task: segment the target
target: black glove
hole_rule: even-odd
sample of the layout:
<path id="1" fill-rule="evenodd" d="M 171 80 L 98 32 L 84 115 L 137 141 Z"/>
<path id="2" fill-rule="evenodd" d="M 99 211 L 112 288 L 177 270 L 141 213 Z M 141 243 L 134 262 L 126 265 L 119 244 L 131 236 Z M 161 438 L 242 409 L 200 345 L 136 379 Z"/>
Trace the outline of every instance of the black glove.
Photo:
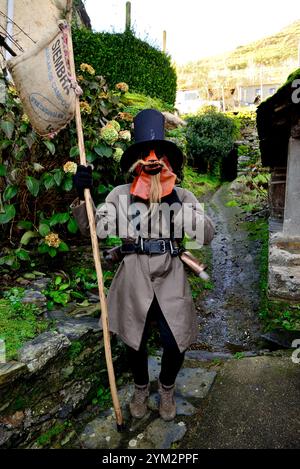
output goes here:
<path id="1" fill-rule="evenodd" d="M 84 200 L 84 189 L 91 189 L 92 187 L 92 167 L 90 166 L 78 165 L 76 174 L 73 177 L 73 179 L 74 185 L 77 191 L 80 200 Z"/>

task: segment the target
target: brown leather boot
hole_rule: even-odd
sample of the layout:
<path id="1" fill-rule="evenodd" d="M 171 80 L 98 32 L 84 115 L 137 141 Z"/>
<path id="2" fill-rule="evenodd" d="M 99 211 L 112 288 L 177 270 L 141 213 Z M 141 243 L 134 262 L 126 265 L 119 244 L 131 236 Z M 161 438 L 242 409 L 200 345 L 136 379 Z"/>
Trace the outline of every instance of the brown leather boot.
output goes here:
<path id="1" fill-rule="evenodd" d="M 176 415 L 176 405 L 174 397 L 175 384 L 171 386 L 164 386 L 158 379 L 158 389 L 160 396 L 160 398 L 159 413 L 162 419 L 166 421 L 169 421 L 174 419 Z"/>
<path id="2" fill-rule="evenodd" d="M 132 417 L 137 418 L 143 418 L 147 411 L 147 403 L 149 395 L 149 384 L 143 386 L 135 385 L 135 389 L 133 397 L 129 405 Z"/>

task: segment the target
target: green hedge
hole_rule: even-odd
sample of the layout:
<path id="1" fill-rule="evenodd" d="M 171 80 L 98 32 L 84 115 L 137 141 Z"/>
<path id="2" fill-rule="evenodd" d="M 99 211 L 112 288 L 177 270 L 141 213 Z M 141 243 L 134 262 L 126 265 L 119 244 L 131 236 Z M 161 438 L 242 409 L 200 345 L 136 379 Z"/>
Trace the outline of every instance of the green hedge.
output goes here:
<path id="1" fill-rule="evenodd" d="M 227 159 L 231 153 L 236 138 L 238 134 L 238 129 L 235 121 L 224 114 L 211 109 L 209 109 L 193 117 L 187 119 L 186 135 L 187 145 L 187 152 L 190 164 L 198 169 L 202 173 L 208 173 L 214 176 L 221 176 L 222 168 L 226 164 L 231 164 Z"/>
<path id="2" fill-rule="evenodd" d="M 77 70 L 79 69 L 81 63 L 87 63 L 91 65 L 95 68 L 97 74 L 103 75 L 112 87 L 119 82 L 126 82 L 131 90 L 153 97 L 157 97 L 170 104 L 174 104 L 176 95 L 177 79 L 175 69 L 171 64 L 171 60 L 169 56 L 151 46 L 147 43 L 135 37 L 131 31 L 116 34 L 106 33 L 94 33 L 86 29 L 73 29 L 74 52 Z"/>

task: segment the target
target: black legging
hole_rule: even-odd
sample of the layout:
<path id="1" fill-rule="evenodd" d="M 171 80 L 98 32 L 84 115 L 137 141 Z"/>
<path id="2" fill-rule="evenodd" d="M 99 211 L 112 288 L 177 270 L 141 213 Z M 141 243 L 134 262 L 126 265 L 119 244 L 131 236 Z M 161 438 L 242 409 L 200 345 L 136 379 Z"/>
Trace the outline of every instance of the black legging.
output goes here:
<path id="1" fill-rule="evenodd" d="M 160 339 L 162 344 L 163 350 L 161 365 L 161 371 L 159 376 L 160 382 L 166 386 L 170 386 L 174 384 L 177 375 L 182 365 L 184 358 L 184 352 L 180 352 L 174 337 L 162 312 L 155 295 L 148 312 L 147 317 L 139 350 L 137 351 L 128 346 L 127 347 L 129 363 L 133 376 L 135 384 L 140 385 L 144 385 L 149 382 L 148 365 L 147 340 L 148 340 L 151 323 L 154 319 L 157 324 L 160 334 Z"/>

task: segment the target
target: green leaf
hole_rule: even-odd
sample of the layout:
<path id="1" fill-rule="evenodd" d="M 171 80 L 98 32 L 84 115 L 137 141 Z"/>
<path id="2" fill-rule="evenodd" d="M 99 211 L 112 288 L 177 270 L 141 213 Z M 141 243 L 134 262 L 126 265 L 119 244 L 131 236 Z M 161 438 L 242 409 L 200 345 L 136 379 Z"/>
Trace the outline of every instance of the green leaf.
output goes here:
<path id="1" fill-rule="evenodd" d="M 47 190 L 48 190 L 54 186 L 55 186 L 55 182 L 54 178 L 52 174 L 47 173 L 44 177 L 43 179 L 43 183 L 46 189 Z"/>
<path id="2" fill-rule="evenodd" d="M 5 176 L 7 172 L 7 169 L 5 165 L 1 164 L 0 165 L 0 176 Z"/>
<path id="3" fill-rule="evenodd" d="M 15 209 L 14 205 L 12 205 L 4 204 L 4 213 L 0 213 L 0 224 L 5 224 L 12 220 L 14 217 L 16 213 L 16 209 Z"/>
<path id="4" fill-rule="evenodd" d="M 51 311 L 53 308 L 54 310 L 54 302 L 52 301 L 47 301 L 47 309 Z"/>
<path id="5" fill-rule="evenodd" d="M 38 236 L 39 235 L 35 232 L 31 231 L 26 231 L 23 235 L 20 241 L 21 244 L 26 245 L 28 244 L 31 239 Z"/>
<path id="6" fill-rule="evenodd" d="M 66 252 L 69 251 L 69 248 L 67 244 L 63 242 L 61 242 L 58 248 L 58 250 L 62 252 Z"/>
<path id="7" fill-rule="evenodd" d="M 11 144 L 12 146 L 13 141 L 11 140 L 5 139 L 7 140 L 3 140 L 1 143 L 1 149 L 3 150 L 7 149 Z"/>
<path id="8" fill-rule="evenodd" d="M 75 219 L 74 218 L 70 218 L 70 219 L 67 225 L 67 228 L 69 232 L 75 234 L 78 230 L 78 225 Z"/>
<path id="9" fill-rule="evenodd" d="M 57 253 L 56 249 L 53 247 L 49 247 L 48 252 L 51 257 L 55 257 Z"/>
<path id="10" fill-rule="evenodd" d="M 40 188 L 40 181 L 39 181 L 35 178 L 31 176 L 26 176 L 26 185 L 29 191 L 32 195 L 36 197 L 38 195 Z"/>
<path id="11" fill-rule="evenodd" d="M 41 236 L 43 237 L 47 236 L 50 232 L 50 227 L 46 224 L 41 223 L 38 230 Z"/>
<path id="12" fill-rule="evenodd" d="M 86 154 L 86 158 L 88 163 L 92 163 L 97 157 L 97 155 L 96 155 L 90 151 L 87 151 Z"/>
<path id="13" fill-rule="evenodd" d="M 54 155 L 56 150 L 55 146 L 52 142 L 48 141 L 44 141 L 44 143 L 52 155 Z"/>
<path id="14" fill-rule="evenodd" d="M 61 183 L 63 178 L 63 174 L 62 170 L 58 169 L 59 170 L 55 170 L 54 174 L 53 178 L 54 177 L 55 182 L 57 186 L 60 186 Z"/>
<path id="15" fill-rule="evenodd" d="M 16 195 L 18 191 L 18 187 L 16 185 L 12 185 L 7 187 L 6 188 L 3 194 L 3 200 L 6 201 L 10 200 L 11 199 Z"/>
<path id="16" fill-rule="evenodd" d="M 73 180 L 71 175 L 67 175 L 67 176 L 64 181 L 62 187 L 65 191 L 69 191 L 72 190 L 73 186 Z"/>
<path id="17" fill-rule="evenodd" d="M 30 259 L 30 257 L 29 252 L 23 249 L 20 248 L 15 251 L 17 256 L 20 260 L 29 261 Z"/>
<path id="18" fill-rule="evenodd" d="M 18 222 L 17 227 L 17 228 L 22 229 L 30 230 L 33 226 L 33 223 L 29 221 L 23 220 L 22 220 Z"/>
<path id="19" fill-rule="evenodd" d="M 7 121 L 1 120 L 0 124 L 1 128 L 5 134 L 7 138 L 7 139 L 11 139 L 14 131 L 14 123 Z"/>
<path id="20" fill-rule="evenodd" d="M 70 292 L 72 297 L 76 298 L 81 299 L 83 300 L 85 297 L 86 296 L 78 292 L 72 291 Z"/>
<path id="21" fill-rule="evenodd" d="M 69 283 L 63 283 L 65 284 L 61 284 L 59 287 L 59 291 L 67 290 L 66 289 L 70 287 Z"/>
<path id="22" fill-rule="evenodd" d="M 14 255 L 7 255 L 9 256 L 5 256 L 5 264 L 9 266 L 13 266 L 14 262 L 15 264 L 16 259 Z"/>
<path id="23" fill-rule="evenodd" d="M 62 277 L 61 276 L 57 276 L 55 279 L 55 285 L 57 285 L 61 284 L 62 280 Z"/>
<path id="24" fill-rule="evenodd" d="M 100 156 L 107 157 L 111 157 L 113 153 L 113 152 L 112 148 L 107 146 L 103 144 L 100 144 L 94 147 L 94 151 Z"/>
<path id="25" fill-rule="evenodd" d="M 98 192 L 99 194 L 103 194 L 107 192 L 108 189 L 105 185 L 101 184 L 98 186 Z"/>
<path id="26" fill-rule="evenodd" d="M 52 297 L 55 302 L 60 304 L 65 305 L 67 304 L 70 298 L 70 297 L 69 293 L 55 292 L 54 291 Z"/>
<path id="27" fill-rule="evenodd" d="M 75 146 L 70 149 L 70 153 L 69 154 L 71 158 L 73 158 L 79 156 L 80 152 L 78 146 Z"/>
<path id="28" fill-rule="evenodd" d="M 59 223 L 62 224 L 66 223 L 69 219 L 70 217 L 69 213 L 65 212 L 63 213 L 58 213 L 54 215 L 50 218 L 50 226 L 53 226 Z"/>
<path id="29" fill-rule="evenodd" d="M 44 243 L 43 243 L 38 247 L 38 251 L 41 255 L 42 254 L 48 253 L 49 249 L 50 249 L 49 246 Z"/>

